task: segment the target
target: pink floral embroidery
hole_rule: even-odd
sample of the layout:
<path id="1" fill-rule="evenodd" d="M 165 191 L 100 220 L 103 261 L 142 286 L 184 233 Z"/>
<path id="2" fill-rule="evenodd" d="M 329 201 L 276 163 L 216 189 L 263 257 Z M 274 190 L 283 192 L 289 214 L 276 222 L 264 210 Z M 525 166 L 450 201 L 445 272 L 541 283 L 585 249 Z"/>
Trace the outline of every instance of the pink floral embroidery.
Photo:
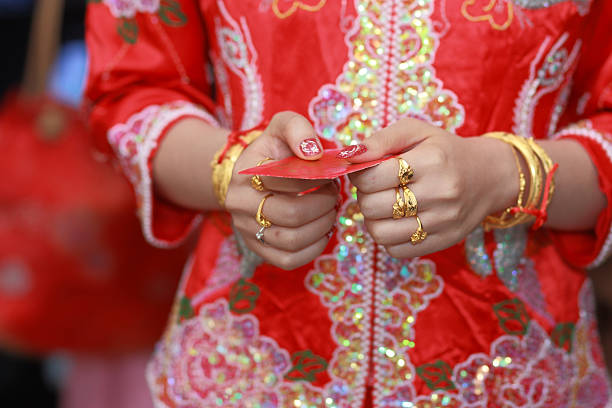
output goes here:
<path id="1" fill-rule="evenodd" d="M 535 321 L 531 321 L 527 334 L 522 339 L 515 336 L 504 336 L 492 343 L 490 355 L 480 354 L 473 355 L 465 362 L 455 367 L 453 378 L 463 400 L 470 408 L 509 407 L 541 408 L 552 407 L 581 407 L 604 408 L 609 401 L 610 391 L 597 336 L 596 323 L 593 315 L 592 294 L 590 284 L 586 283 L 580 294 L 581 318 L 576 325 L 572 352 L 568 354 L 564 349 L 555 346 L 547 334 Z"/>
<path id="2" fill-rule="evenodd" d="M 222 406 L 227 407 L 263 407 L 272 408 L 283 406 L 278 391 L 278 385 L 291 366 L 289 354 L 278 346 L 274 340 L 260 335 L 257 320 L 252 316 L 236 317 L 229 312 L 227 301 L 223 299 L 202 308 L 198 316 L 174 328 L 165 342 L 156 352 L 148 368 L 147 376 L 154 395 L 169 402 L 176 408 L 188 408 Z"/>
<path id="3" fill-rule="evenodd" d="M 103 3 L 107 5 L 115 18 L 133 18 L 137 12 L 150 13 L 156 13 L 160 5 L 160 0 L 103 0 Z"/>

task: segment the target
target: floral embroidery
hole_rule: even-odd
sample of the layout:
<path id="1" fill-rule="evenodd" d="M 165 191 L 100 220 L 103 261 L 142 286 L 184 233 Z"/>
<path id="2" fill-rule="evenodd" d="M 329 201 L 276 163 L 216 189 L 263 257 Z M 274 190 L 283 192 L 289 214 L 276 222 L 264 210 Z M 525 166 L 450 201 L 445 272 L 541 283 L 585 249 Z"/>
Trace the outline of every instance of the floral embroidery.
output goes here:
<path id="1" fill-rule="evenodd" d="M 270 2 L 272 3 L 271 7 L 274 13 L 278 18 L 283 19 L 290 17 L 299 10 L 310 12 L 315 12 L 321 9 L 325 5 L 327 0 L 264 0 L 260 7 L 265 8 L 270 7 Z"/>
<path id="2" fill-rule="evenodd" d="M 249 407 L 268 407 L 273 408 L 285 406 L 278 392 L 279 383 L 290 368 L 289 354 L 278 346 L 273 339 L 260 335 L 257 321 L 251 314 L 235 318 L 229 311 L 227 302 L 222 299 L 201 308 L 198 316 L 174 327 L 168 339 L 158 347 L 147 369 L 147 379 L 155 395 L 169 406 L 176 408 L 190 408 L 198 406 Z"/>
<path id="3" fill-rule="evenodd" d="M 119 18 L 133 18 L 138 12 L 155 14 L 159 10 L 160 4 L 160 0 L 102 0 L 102 2 L 108 6 L 114 17 Z"/>
<path id="4" fill-rule="evenodd" d="M 291 357 L 291 360 L 293 365 L 288 374 L 286 374 L 284 378 L 290 381 L 302 381 L 313 382 L 316 378 L 316 374 L 323 372 L 327 369 L 328 363 L 321 357 L 314 354 L 309 350 L 305 350 L 294 353 Z"/>
<path id="5" fill-rule="evenodd" d="M 463 123 L 464 112 L 454 93 L 444 89 L 432 65 L 439 40 L 434 33 L 431 20 L 433 9 L 433 0 L 394 2 L 376 0 L 355 1 L 355 7 L 360 13 L 345 39 L 349 49 L 349 61 L 334 85 L 325 85 L 319 90 L 318 96 L 311 101 L 309 111 L 319 135 L 329 139 L 334 138 L 343 145 L 355 144 L 371 135 L 375 131 L 396 121 L 403 116 L 413 116 L 430 122 L 435 125 L 452 131 Z"/>
<path id="6" fill-rule="evenodd" d="M 505 30 L 512 24 L 514 17 L 514 11 L 513 4 L 507 0 L 465 0 L 461 7 L 461 14 L 468 20 L 474 22 L 486 21 L 496 30 Z"/>
<path id="7" fill-rule="evenodd" d="M 554 407 L 605 407 L 610 397 L 607 377 L 596 332 L 596 323 L 593 311 L 592 289 L 587 281 L 580 293 L 580 306 L 581 314 L 573 335 L 576 346 L 570 354 L 555 345 L 536 321 L 531 322 L 523 339 L 515 336 L 503 336 L 492 343 L 490 355 L 480 354 L 472 355 L 467 361 L 456 366 L 454 370 L 453 379 L 464 403 L 473 408 L 484 408 L 505 406 L 539 408 Z"/>
<path id="8" fill-rule="evenodd" d="M 223 20 L 215 17 L 215 31 L 221 54 L 220 58 L 231 72 L 241 80 L 243 88 L 244 114 L 240 123 L 232 123 L 233 128 L 246 129 L 253 128 L 261 122 L 264 108 L 263 87 L 260 76 L 257 70 L 257 53 L 252 43 L 249 29 L 244 17 L 240 17 L 240 26 L 230 15 L 222 1 L 218 0 L 218 4 Z M 226 111 L 231 115 L 232 110 Z M 238 118 L 233 118 L 235 122 Z"/>
<path id="9" fill-rule="evenodd" d="M 156 14 L 163 23 L 170 27 L 183 27 L 187 22 L 187 15 L 183 12 L 179 0 L 102 0 L 103 3 L 107 5 L 112 15 L 119 20 L 117 24 L 117 32 L 127 44 L 136 44 L 140 30 L 136 18 L 136 13 Z"/>
<path id="10" fill-rule="evenodd" d="M 138 212 L 142 223 L 145 237 L 153 246 L 166 247 L 176 244 L 160 240 L 153 235 L 152 228 L 152 215 L 153 197 L 152 184 L 149 166 L 150 155 L 155 149 L 167 126 L 181 117 L 190 116 L 197 117 L 211 124 L 216 124 L 215 119 L 202 109 L 192 104 L 180 100 L 166 105 L 152 105 L 131 116 L 126 123 L 113 126 L 108 132 L 107 139 L 114 150 L 126 175 L 133 185 L 136 195 Z"/>
<path id="11" fill-rule="evenodd" d="M 588 14 L 592 0 L 464 0 L 461 7 L 461 13 L 468 21 L 475 22 L 488 22 L 493 29 L 502 31 L 508 29 L 514 20 L 515 16 L 519 17 L 522 25 L 526 19 L 521 9 L 529 10 L 545 8 L 560 3 L 568 1 L 572 1 L 575 5 L 579 14 L 584 15 Z"/>

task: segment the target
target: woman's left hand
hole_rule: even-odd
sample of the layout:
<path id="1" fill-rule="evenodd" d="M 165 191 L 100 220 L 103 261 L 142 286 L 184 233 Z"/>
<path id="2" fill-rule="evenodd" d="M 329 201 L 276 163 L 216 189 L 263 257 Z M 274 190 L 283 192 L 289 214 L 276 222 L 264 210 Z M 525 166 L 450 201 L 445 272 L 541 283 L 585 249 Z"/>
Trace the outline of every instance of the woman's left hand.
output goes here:
<path id="1" fill-rule="evenodd" d="M 416 217 L 392 219 L 393 205 L 396 201 L 396 189 L 399 185 L 399 162 L 396 158 L 388 160 L 375 167 L 350 175 L 351 181 L 358 191 L 357 197 L 368 230 L 375 241 L 384 247 L 391 256 L 401 258 L 420 256 L 445 249 L 460 241 L 477 226 L 487 215 L 497 213 L 516 202 L 518 191 L 518 173 L 515 160 L 510 146 L 498 140 L 478 137 L 462 138 L 416 119 L 405 118 L 381 130 L 365 141 L 362 147 L 351 146 L 345 149 L 345 157 L 352 162 L 364 162 L 395 153 L 412 167 L 414 174 L 408 186 L 418 201 L 418 216 L 427 234 L 426 239 L 413 246 L 410 238 L 417 228 Z M 360 154 L 349 157 L 352 151 Z"/>

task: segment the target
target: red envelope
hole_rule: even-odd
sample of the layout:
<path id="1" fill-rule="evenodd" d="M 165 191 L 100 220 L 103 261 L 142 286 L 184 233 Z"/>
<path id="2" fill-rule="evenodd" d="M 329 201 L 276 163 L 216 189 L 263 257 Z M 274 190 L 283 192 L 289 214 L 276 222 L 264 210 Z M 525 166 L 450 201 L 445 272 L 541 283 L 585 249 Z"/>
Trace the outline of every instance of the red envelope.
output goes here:
<path id="1" fill-rule="evenodd" d="M 287 178 L 310 179 L 333 179 L 351 173 L 378 165 L 380 163 L 392 157 L 386 157 L 368 162 L 358 163 L 350 163 L 348 160 L 336 157 L 340 149 L 326 150 L 323 155 L 319 160 L 312 161 L 304 160 L 294 156 L 277 161 L 266 163 L 265 164 L 240 171 L 238 174 L 267 176 Z"/>

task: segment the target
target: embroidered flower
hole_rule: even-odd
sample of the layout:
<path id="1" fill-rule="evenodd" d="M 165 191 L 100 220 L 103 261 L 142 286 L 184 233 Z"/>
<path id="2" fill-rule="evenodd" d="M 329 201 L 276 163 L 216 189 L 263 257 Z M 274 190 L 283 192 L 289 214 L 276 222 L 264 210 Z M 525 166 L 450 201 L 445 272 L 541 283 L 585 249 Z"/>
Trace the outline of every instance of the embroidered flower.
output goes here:
<path id="1" fill-rule="evenodd" d="M 606 372 L 598 343 L 596 327 L 589 304 L 590 285 L 586 284 L 581 293 L 581 308 L 583 316 L 577 324 L 572 352 L 568 354 L 564 348 L 557 347 L 538 323 L 532 320 L 526 334 L 522 339 L 517 336 L 504 336 L 493 343 L 490 355 L 479 354 L 471 356 L 467 361 L 455 367 L 453 379 L 463 401 L 475 408 L 503 407 L 508 406 L 530 408 L 561 407 L 605 407 L 609 397 Z"/>
<path id="2" fill-rule="evenodd" d="M 160 6 L 160 0 L 103 0 L 103 3 L 107 5 L 115 18 L 133 18 L 137 12 L 148 13 L 156 13 Z"/>
<path id="3" fill-rule="evenodd" d="M 203 406 L 244 407 L 259 407 L 274 408 L 279 407 L 282 403 L 278 387 L 291 365 L 288 353 L 280 348 L 273 339 L 260 335 L 256 319 L 252 316 L 237 317 L 230 313 L 225 299 L 202 307 L 198 316 L 176 327 L 162 347 L 156 353 L 148 369 L 149 382 L 156 395 L 171 402 L 171 406 L 178 408 L 190 408 Z"/>

